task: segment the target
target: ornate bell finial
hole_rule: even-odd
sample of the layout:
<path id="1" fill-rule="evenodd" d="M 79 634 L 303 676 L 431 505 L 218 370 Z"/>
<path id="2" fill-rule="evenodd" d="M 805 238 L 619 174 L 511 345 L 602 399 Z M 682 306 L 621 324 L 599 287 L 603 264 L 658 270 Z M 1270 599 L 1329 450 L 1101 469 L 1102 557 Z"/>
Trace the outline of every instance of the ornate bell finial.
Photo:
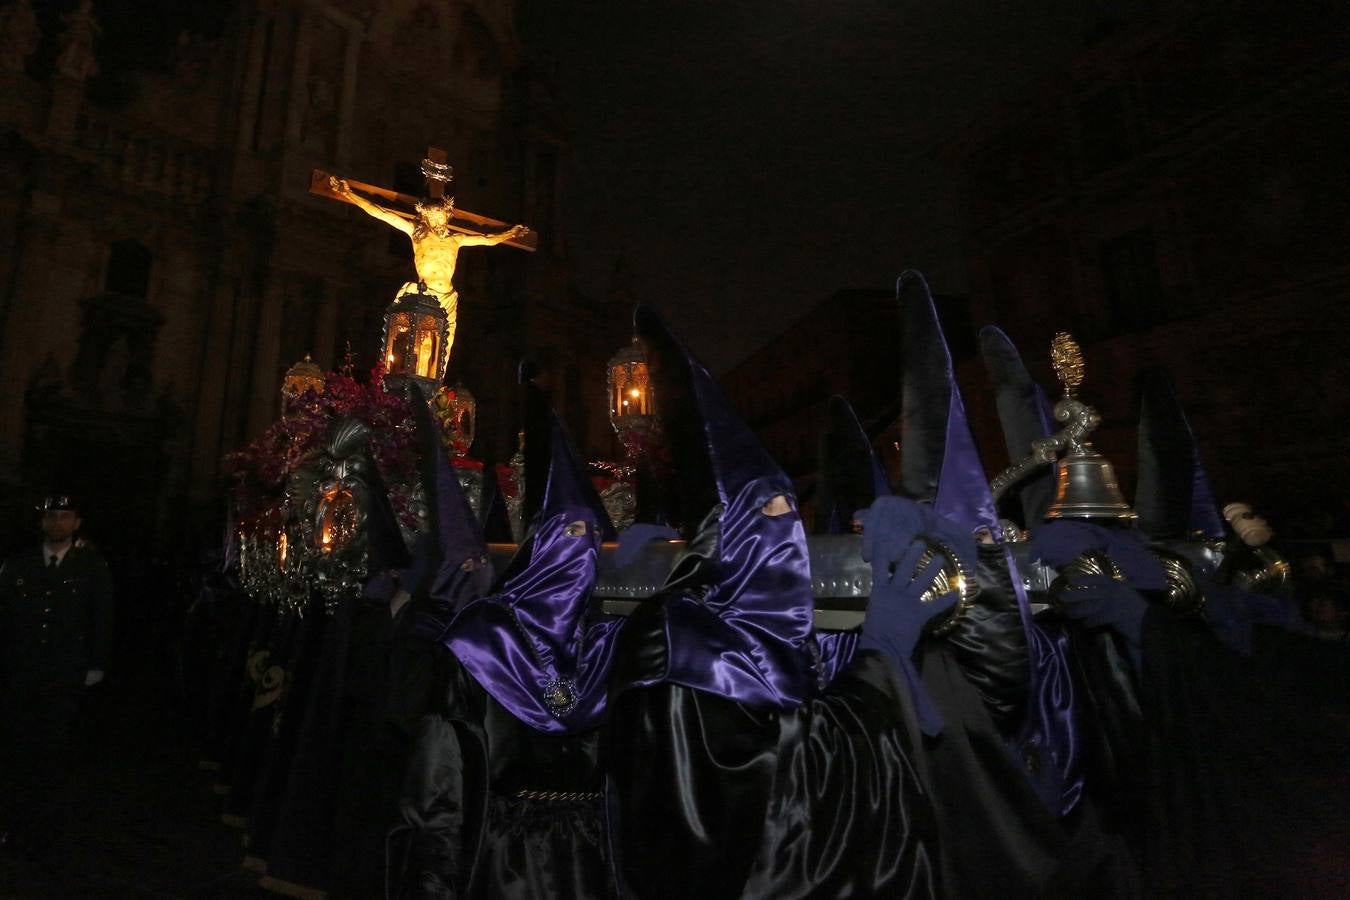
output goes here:
<path id="1" fill-rule="evenodd" d="M 1052 367 L 1064 390 L 1066 399 L 1074 397 L 1085 376 L 1085 361 L 1080 347 L 1068 332 L 1058 332 L 1053 337 L 1050 350 Z"/>
<path id="2" fill-rule="evenodd" d="M 1077 400 L 1076 393 L 1085 377 L 1085 361 L 1080 347 L 1068 332 L 1058 332 L 1053 339 L 1050 347 L 1052 368 L 1064 388 L 1064 397 L 1056 406 L 1055 415 L 1058 420 L 1072 423 L 1081 421 L 1080 427 L 1066 429 L 1067 451 L 1057 464 L 1055 499 L 1044 516 L 1048 519 L 1069 518 L 1124 521 L 1136 519 L 1137 515 L 1124 497 L 1110 462 L 1082 439 L 1101 421 L 1095 411 Z"/>

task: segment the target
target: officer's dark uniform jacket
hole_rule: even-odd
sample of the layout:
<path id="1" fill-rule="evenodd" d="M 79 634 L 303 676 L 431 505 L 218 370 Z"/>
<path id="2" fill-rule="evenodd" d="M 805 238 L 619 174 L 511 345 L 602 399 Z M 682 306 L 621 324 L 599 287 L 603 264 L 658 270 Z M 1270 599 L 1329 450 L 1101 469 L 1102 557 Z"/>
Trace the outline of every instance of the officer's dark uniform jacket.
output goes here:
<path id="1" fill-rule="evenodd" d="M 0 689 L 82 687 L 87 670 L 109 668 L 112 632 L 113 606 L 111 580 L 107 566 L 98 551 L 86 546 L 71 546 L 57 567 L 49 567 L 40 546 L 11 555 L 0 569 Z"/>

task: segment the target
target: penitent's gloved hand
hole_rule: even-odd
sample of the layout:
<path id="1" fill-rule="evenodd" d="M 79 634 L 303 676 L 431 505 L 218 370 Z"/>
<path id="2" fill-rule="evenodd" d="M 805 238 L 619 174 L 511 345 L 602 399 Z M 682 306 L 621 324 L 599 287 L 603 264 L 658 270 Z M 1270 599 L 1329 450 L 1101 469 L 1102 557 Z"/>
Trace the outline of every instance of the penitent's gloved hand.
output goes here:
<path id="1" fill-rule="evenodd" d="M 917 539 L 924 521 L 923 510 L 910 500 L 882 497 L 870 509 L 857 514 L 864 526 L 862 555 L 872 568 L 872 591 L 864 618 L 859 647 L 883 652 L 893 660 L 909 685 L 914 701 L 921 731 L 931 736 L 942 732 L 942 720 L 927 693 L 911 659 L 927 622 L 951 610 L 959 598 L 954 591 L 928 603 L 921 602 L 920 597 L 946 561 L 937 555 L 920 572 L 914 572 L 927 546 Z"/>
<path id="2" fill-rule="evenodd" d="M 926 604 L 919 599 L 945 564 L 945 559 L 937 554 L 919 571 L 915 572 L 920 559 L 927 548 L 922 542 L 913 542 L 906 546 L 894 548 L 901 555 L 893 561 L 887 558 L 895 553 L 885 553 L 870 560 L 873 574 L 872 591 L 865 614 L 860 645 L 887 653 L 898 662 L 910 659 L 927 623 L 952 609 L 959 598 L 954 590 Z"/>
<path id="3" fill-rule="evenodd" d="M 1134 587 L 1158 591 L 1165 587 L 1165 577 L 1161 566 L 1137 532 L 1127 529 L 1106 527 L 1087 522 L 1072 520 L 1057 520 L 1035 527 L 1030 543 L 1030 557 L 1057 569 L 1090 551 L 1106 553 Z"/>
<path id="4" fill-rule="evenodd" d="M 945 543 L 973 567 L 976 554 L 974 536 L 959 524 L 938 514 L 931 508 L 906 498 L 886 496 L 878 498 L 868 509 L 855 512 L 854 517 L 863 524 L 863 538 L 862 556 L 865 561 L 871 561 L 877 554 L 876 549 L 883 545 L 907 545 L 920 535 L 928 535 Z"/>
<path id="5" fill-rule="evenodd" d="M 1147 601 L 1127 583 L 1103 575 L 1076 575 L 1068 577 L 1066 589 L 1059 594 L 1060 608 L 1065 616 L 1089 628 L 1110 628 L 1125 639 L 1137 671 L 1139 670 L 1142 627 L 1144 616 L 1148 607 Z"/>

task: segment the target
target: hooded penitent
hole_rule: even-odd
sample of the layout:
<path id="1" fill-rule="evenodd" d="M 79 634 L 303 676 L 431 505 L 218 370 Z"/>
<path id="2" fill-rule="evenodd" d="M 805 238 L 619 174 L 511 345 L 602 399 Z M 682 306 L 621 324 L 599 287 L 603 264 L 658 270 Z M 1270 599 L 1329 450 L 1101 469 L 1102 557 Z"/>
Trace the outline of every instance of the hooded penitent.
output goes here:
<path id="1" fill-rule="evenodd" d="M 612 638 L 622 620 L 608 619 L 588 623 L 587 607 L 596 576 L 599 545 L 613 530 L 592 484 L 582 470 L 543 394 L 526 376 L 527 513 L 535 509 L 530 530 L 492 594 L 468 603 L 456 616 L 445 636 L 446 643 L 486 692 L 528 726 L 550 733 L 573 733 L 594 727 L 608 702 L 604 688 L 613 651 Z"/>
<path id="2" fill-rule="evenodd" d="M 842 396 L 832 396 L 828 406 L 829 426 L 821 440 L 819 473 L 817 482 L 816 533 L 843 534 L 853 531 L 853 517 L 858 510 L 869 508 L 878 497 L 891 495 L 889 481 L 868 437 L 850 404 Z M 820 685 L 828 684 L 850 662 L 860 636 L 856 630 L 845 632 L 818 631 L 817 639 L 820 655 Z"/>
<path id="3" fill-rule="evenodd" d="M 901 448 L 905 490 L 934 508 L 920 519 L 965 560 L 980 590 L 947 633 L 919 644 L 923 686 L 945 721 L 941 734 L 928 740 L 919 758 L 939 822 L 944 894 L 951 896 L 1071 896 L 1095 889 L 1110 897 L 1120 881 L 1118 848 L 1101 840 L 1089 812 L 1075 818 L 1064 815 L 1078 806 L 1082 792 L 1073 718 L 1074 694 L 1062 654 L 1031 620 L 1022 579 L 1006 546 L 969 538 L 978 528 L 989 528 L 997 539 L 992 495 L 966 419 L 946 343 L 928 287 L 917 273 L 905 272 L 897 284 L 904 326 L 904 399 Z"/>
<path id="4" fill-rule="evenodd" d="M 980 330 L 981 354 L 994 389 L 997 409 L 1011 463 L 1016 463 L 1031 453 L 1033 442 L 1049 436 L 1054 430 L 1053 408 L 1044 392 L 1027 371 L 1018 350 L 1004 332 L 995 326 L 989 325 Z M 1047 467 L 1023 480 L 1018 489 L 1022 510 L 1022 528 L 1029 528 L 1043 520 L 1054 496 L 1053 467 Z"/>
<path id="5" fill-rule="evenodd" d="M 668 656 L 663 680 L 751 704 L 787 707 L 800 703 L 812 691 L 812 620 L 814 604 L 804 531 L 791 482 L 728 403 L 711 375 L 678 341 L 651 310 L 640 306 L 635 315 L 635 331 L 644 348 L 655 392 L 660 399 L 664 433 L 678 473 L 687 544 L 660 593 Z"/>
<path id="6" fill-rule="evenodd" d="M 641 898 L 768 897 L 936 897 L 932 812 L 913 766 L 913 705 L 892 664 L 880 653 L 861 651 L 820 691 L 813 680 L 812 594 L 804 535 L 790 483 L 723 399 L 711 377 L 648 309 L 638 309 L 635 329 L 644 346 L 685 520 L 686 547 L 661 592 L 641 604 L 623 629 L 610 716 L 605 734 L 609 828 L 619 896 Z"/>
<path id="7" fill-rule="evenodd" d="M 1138 473 L 1135 505 L 1140 529 L 1154 539 L 1190 537 L 1196 533 L 1215 540 L 1224 536 L 1223 521 L 1200 457 L 1197 443 L 1166 371 L 1155 367 L 1140 372 L 1140 416 L 1138 434 Z"/>
<path id="8" fill-rule="evenodd" d="M 426 498 L 433 540 L 420 544 L 411 568 L 419 571 L 412 580 L 406 574 L 402 584 L 409 593 L 416 594 L 423 588 L 431 601 L 426 610 L 445 622 L 474 598 L 486 593 L 492 580 L 492 568 L 488 560 L 483 532 L 476 518 L 439 437 L 439 432 L 425 403 L 414 403 L 421 446 L 420 473 Z"/>
<path id="9" fill-rule="evenodd" d="M 901 485 L 906 495 L 931 503 L 935 513 L 959 524 L 971 533 L 982 527 L 997 529 L 997 516 L 977 448 L 969 428 L 963 401 L 955 380 L 951 357 L 927 283 L 916 270 L 903 273 L 896 284 L 903 322 L 902 357 L 903 372 Z"/>
<path id="10" fill-rule="evenodd" d="M 982 590 L 945 639 L 955 652 L 968 679 L 977 687 L 1001 732 L 1035 765 L 1027 764 L 1042 799 L 1055 811 L 1066 813 L 1076 804 L 1081 788 L 1072 730 L 1073 690 L 1062 654 L 1033 622 L 1021 576 L 1007 547 L 993 543 L 977 544 L 971 567 Z M 969 426 L 944 334 L 926 283 L 917 272 L 905 272 L 897 287 L 904 319 L 904 379 L 902 440 L 905 489 L 921 499 L 932 499 L 934 512 L 959 526 L 968 535 L 983 527 L 999 536 L 992 494 Z M 1001 414 L 1006 407 L 1020 423 L 1015 439 L 1028 442 L 1046 436 L 1044 397 L 1026 374 L 1015 349 L 1000 332 L 982 334 L 983 348 L 1001 350 L 1002 365 L 990 367 L 1010 381 L 997 383 Z"/>
<path id="11" fill-rule="evenodd" d="M 853 512 L 869 507 L 877 497 L 892 495 L 888 479 L 854 410 L 845 398 L 836 395 L 830 398 L 827 412 L 829 425 L 821 440 L 815 533 L 834 534 L 850 533 Z"/>

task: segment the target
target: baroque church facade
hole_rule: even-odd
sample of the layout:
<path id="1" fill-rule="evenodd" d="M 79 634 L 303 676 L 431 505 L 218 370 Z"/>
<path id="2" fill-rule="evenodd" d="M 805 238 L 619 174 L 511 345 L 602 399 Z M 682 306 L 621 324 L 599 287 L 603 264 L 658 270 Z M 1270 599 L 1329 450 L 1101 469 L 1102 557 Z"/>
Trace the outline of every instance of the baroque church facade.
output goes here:
<path id="1" fill-rule="evenodd" d="M 120 48 L 112 17 L 128 15 L 121 4 L 8 1 L 0 10 L 0 246 L 0 373 L 0 505 L 9 544 L 22 535 L 36 496 L 56 488 L 82 497 L 91 534 L 116 550 L 119 542 L 168 547 L 183 539 L 185 526 L 219 522 L 221 456 L 260 434 L 279 412 L 279 389 L 284 370 L 308 354 L 326 370 L 351 358 L 359 378 L 375 364 L 383 310 L 413 272 L 408 241 L 348 206 L 307 193 L 314 168 L 412 193 L 424 193 L 419 164 L 429 146 L 444 148 L 457 176 L 452 188 L 461 207 L 508 222 L 525 222 L 540 234 L 539 252 L 469 250 L 459 266 L 460 320 L 448 381 L 461 380 L 480 402 L 480 444 L 500 459 L 515 449 L 515 361 L 526 351 L 541 360 L 583 446 L 609 448 L 601 401 L 605 358 L 617 347 L 612 315 L 574 293 L 555 206 L 566 135 L 546 79 L 526 57 L 510 0 L 219 0 L 219 27 L 206 37 L 183 29 L 156 58 L 116 69 L 103 63 Z"/>

